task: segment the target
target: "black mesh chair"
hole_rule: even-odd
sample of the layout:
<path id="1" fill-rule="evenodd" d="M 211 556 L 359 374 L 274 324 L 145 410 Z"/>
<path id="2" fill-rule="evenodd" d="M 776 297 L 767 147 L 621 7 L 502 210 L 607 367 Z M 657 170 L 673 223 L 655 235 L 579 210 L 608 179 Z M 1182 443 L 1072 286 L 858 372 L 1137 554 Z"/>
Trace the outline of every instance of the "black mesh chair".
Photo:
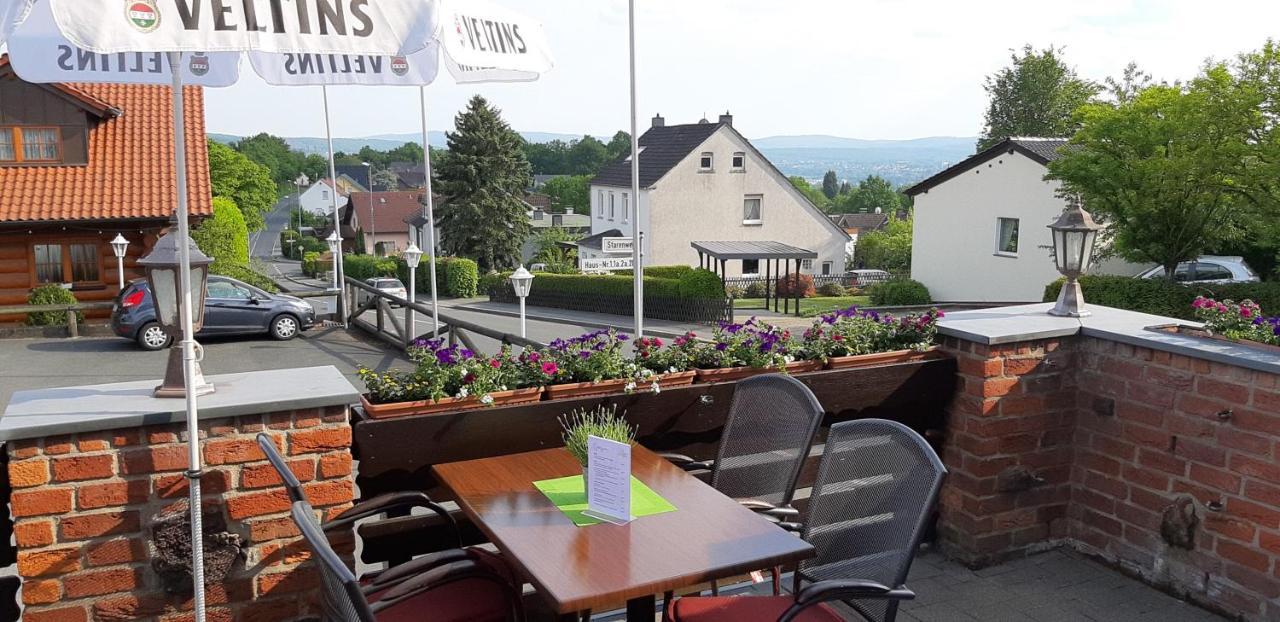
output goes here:
<path id="1" fill-rule="evenodd" d="M 434 566 L 420 573 L 392 582 L 360 582 L 330 545 L 324 531 L 316 520 L 316 512 L 305 499 L 292 502 L 292 517 L 317 559 L 322 576 L 321 619 L 325 622 L 507 622 L 523 620 L 520 585 L 499 559 L 480 550 L 468 549 L 462 558 Z"/>
<path id="2" fill-rule="evenodd" d="M 817 556 L 802 563 L 797 573 L 795 595 L 753 598 L 680 598 L 668 611 L 669 622 L 756 621 L 801 622 L 841 620 L 841 615 L 823 603 L 842 601 L 868 622 L 891 622 L 896 619 L 899 603 L 915 596 L 904 584 L 927 522 L 933 511 L 946 470 L 933 450 L 922 437 L 899 423 L 880 420 L 866 420 L 832 425 L 817 480 L 809 500 L 808 515 L 801 535 L 817 548 Z"/>
<path id="3" fill-rule="evenodd" d="M 784 523 L 800 514 L 790 506 L 801 469 L 808 455 L 824 413 L 822 406 L 806 386 L 790 376 L 771 374 L 749 378 L 738 383 L 715 461 L 695 461 L 686 456 L 666 454 L 665 457 L 688 471 L 710 470 L 712 487 L 776 522 Z"/>

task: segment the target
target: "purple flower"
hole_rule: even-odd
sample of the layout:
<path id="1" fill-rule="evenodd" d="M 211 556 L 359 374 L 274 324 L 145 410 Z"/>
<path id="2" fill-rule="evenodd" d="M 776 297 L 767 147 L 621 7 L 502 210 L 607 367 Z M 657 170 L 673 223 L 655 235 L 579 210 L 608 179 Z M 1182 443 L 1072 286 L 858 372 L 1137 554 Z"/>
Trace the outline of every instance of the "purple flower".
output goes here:
<path id="1" fill-rule="evenodd" d="M 716 346 L 716 350 L 720 351 L 721 352 L 727 351 L 729 344 L 725 343 L 718 343 Z"/>
<path id="2" fill-rule="evenodd" d="M 628 335 L 624 334 L 620 334 L 618 335 L 617 335 L 616 339 L 621 342 L 625 342 L 629 340 L 630 338 Z"/>
<path id="3" fill-rule="evenodd" d="M 436 357 L 439 364 L 449 366 L 455 365 L 457 361 L 452 350 L 440 350 L 436 352 Z"/>
<path id="4" fill-rule="evenodd" d="M 578 352 L 579 358 L 583 360 L 589 359 L 592 355 L 590 351 L 584 351 L 586 350 Z"/>

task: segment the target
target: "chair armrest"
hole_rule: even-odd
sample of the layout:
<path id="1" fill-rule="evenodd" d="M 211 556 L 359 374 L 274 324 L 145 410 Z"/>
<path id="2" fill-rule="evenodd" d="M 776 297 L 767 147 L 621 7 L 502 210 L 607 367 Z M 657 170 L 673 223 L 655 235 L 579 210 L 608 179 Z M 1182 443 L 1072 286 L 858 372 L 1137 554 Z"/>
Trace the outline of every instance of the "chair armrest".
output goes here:
<path id="1" fill-rule="evenodd" d="M 796 598 L 798 605 L 803 607 L 822 602 L 837 600 L 868 599 L 911 600 L 915 598 L 915 594 L 904 586 L 896 589 L 868 580 L 826 580 L 811 584 L 800 591 Z"/>
<path id="2" fill-rule="evenodd" d="M 712 470 L 715 464 L 715 460 L 697 461 L 690 457 L 679 454 L 663 453 L 658 456 L 687 471 Z"/>
<path id="3" fill-rule="evenodd" d="M 322 528 L 326 533 L 349 528 L 357 521 L 393 510 L 410 510 L 414 508 L 424 508 L 445 519 L 449 526 L 454 538 L 461 548 L 461 541 L 458 527 L 454 518 L 446 509 L 432 501 L 426 494 L 419 492 L 399 492 L 380 495 L 355 505 L 324 524 Z"/>
<path id="4" fill-rule="evenodd" d="M 467 549 L 450 549 L 443 551 L 428 554 L 391 568 L 376 575 L 362 588 L 366 596 L 388 589 L 407 579 L 411 579 L 436 567 L 460 561 L 467 561 L 471 559 Z"/>
<path id="5" fill-rule="evenodd" d="M 432 589 L 464 579 L 478 579 L 490 581 L 505 588 L 510 595 L 515 593 L 510 583 L 504 578 L 492 572 L 483 565 L 471 560 L 464 560 L 437 566 L 417 576 L 399 583 L 381 595 L 377 602 L 370 604 L 370 611 L 377 613 L 393 607 Z"/>
<path id="6" fill-rule="evenodd" d="M 804 529 L 804 523 L 781 521 L 775 523 L 775 525 L 789 532 L 798 534 L 802 533 Z"/>
<path id="7" fill-rule="evenodd" d="M 739 504 L 760 514 L 766 515 L 778 518 L 786 518 L 799 517 L 801 512 L 797 509 L 789 506 L 779 506 L 768 502 L 755 499 L 737 499 Z"/>

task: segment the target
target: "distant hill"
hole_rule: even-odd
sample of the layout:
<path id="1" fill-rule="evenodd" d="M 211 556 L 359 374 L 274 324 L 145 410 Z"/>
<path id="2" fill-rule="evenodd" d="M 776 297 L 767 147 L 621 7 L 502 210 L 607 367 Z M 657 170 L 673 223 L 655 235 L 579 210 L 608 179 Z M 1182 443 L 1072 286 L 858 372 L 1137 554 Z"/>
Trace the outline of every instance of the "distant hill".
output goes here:
<path id="1" fill-rule="evenodd" d="M 976 137 L 933 137 L 903 140 L 866 140 L 823 135 L 794 135 L 753 139 L 752 143 L 787 175 L 819 180 L 829 170 L 834 170 L 842 181 L 853 183 L 870 175 L 879 175 L 898 185 L 910 184 L 921 180 L 975 153 Z M 354 153 L 366 146 L 383 151 L 395 148 L 407 142 L 420 142 L 421 134 L 390 134 L 359 138 L 334 138 L 335 151 Z M 305 153 L 327 154 L 325 138 L 303 137 L 286 137 L 286 141 L 294 148 Z M 580 139 L 580 135 L 539 132 L 521 132 L 526 140 L 537 143 Z M 429 135 L 431 146 L 445 147 L 445 133 L 437 131 Z M 225 143 L 235 142 L 241 137 L 222 134 L 209 134 L 210 139 Z"/>

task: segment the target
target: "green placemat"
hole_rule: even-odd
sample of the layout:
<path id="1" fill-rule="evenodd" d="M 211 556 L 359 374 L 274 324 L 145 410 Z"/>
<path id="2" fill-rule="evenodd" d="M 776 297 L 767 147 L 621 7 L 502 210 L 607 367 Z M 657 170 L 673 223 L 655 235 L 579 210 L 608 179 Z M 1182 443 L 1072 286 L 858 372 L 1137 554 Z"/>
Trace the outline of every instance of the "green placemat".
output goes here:
<path id="1" fill-rule="evenodd" d="M 604 521 L 586 516 L 582 513 L 588 508 L 583 475 L 534 482 L 534 486 L 548 497 L 575 525 L 580 527 L 600 524 Z M 631 508 L 633 516 L 637 518 L 675 511 L 675 507 L 638 479 L 631 477 Z"/>

